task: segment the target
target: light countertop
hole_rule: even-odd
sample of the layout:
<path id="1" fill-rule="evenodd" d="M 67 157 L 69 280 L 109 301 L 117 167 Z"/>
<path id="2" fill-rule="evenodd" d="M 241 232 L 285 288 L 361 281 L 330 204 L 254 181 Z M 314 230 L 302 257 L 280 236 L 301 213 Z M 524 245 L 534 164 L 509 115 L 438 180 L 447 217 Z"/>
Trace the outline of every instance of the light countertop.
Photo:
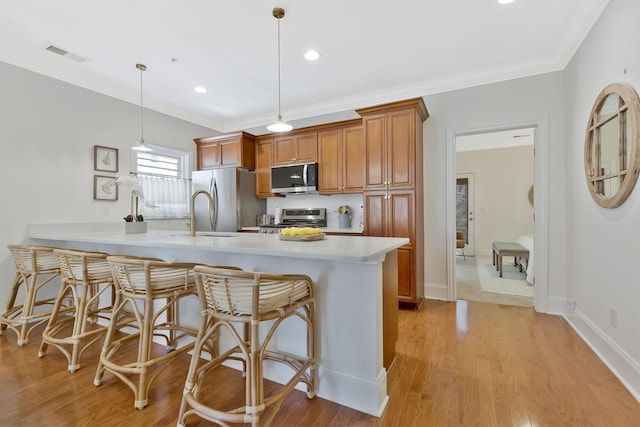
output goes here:
<path id="1" fill-rule="evenodd" d="M 33 224 L 29 225 L 28 238 L 42 240 L 124 245 L 148 247 L 181 248 L 247 254 L 299 258 L 331 260 L 346 262 L 364 262 L 377 261 L 388 252 L 396 249 L 410 241 L 406 238 L 395 238 L 329 235 L 318 241 L 281 241 L 277 234 L 209 232 L 200 232 L 193 238 L 187 230 L 150 230 L 146 233 L 134 234 L 124 234 L 124 223 L 88 224 Z"/>

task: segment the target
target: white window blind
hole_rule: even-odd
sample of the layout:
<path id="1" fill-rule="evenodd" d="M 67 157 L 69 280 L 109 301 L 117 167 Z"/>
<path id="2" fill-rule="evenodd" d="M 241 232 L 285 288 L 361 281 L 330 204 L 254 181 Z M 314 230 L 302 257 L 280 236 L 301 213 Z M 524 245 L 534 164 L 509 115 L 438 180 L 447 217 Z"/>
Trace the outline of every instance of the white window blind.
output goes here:
<path id="1" fill-rule="evenodd" d="M 141 214 L 147 219 L 176 218 L 184 218 L 189 216 L 190 181 L 188 175 L 189 153 L 170 148 L 152 145 L 154 152 L 135 152 L 135 172 L 141 185 L 144 201 Z"/>

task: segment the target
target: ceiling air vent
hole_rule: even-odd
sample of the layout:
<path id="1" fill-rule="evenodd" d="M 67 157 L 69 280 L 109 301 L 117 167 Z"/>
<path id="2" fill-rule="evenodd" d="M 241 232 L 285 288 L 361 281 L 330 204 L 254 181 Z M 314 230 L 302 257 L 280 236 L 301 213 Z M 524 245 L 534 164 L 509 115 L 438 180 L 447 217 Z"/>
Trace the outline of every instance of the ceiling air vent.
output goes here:
<path id="1" fill-rule="evenodd" d="M 46 50 L 69 59 L 73 60 L 80 63 L 84 62 L 88 59 L 73 53 L 71 53 L 63 49 L 53 45 L 50 45 L 46 47 Z"/>

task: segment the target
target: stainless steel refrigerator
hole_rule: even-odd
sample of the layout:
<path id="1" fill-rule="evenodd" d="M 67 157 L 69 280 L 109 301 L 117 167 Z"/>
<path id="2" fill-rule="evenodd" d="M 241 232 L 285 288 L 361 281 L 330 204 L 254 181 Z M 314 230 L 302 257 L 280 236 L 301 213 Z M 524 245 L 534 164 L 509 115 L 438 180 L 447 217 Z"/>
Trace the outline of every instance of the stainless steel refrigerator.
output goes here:
<path id="1" fill-rule="evenodd" d="M 199 190 L 204 190 L 211 194 L 213 201 L 212 209 L 205 194 L 200 194 L 196 197 L 194 209 L 197 231 L 207 231 L 230 232 L 240 231 L 242 227 L 256 226 L 256 216 L 266 213 L 266 200 L 256 198 L 255 186 L 256 182 L 255 172 L 239 168 L 223 168 L 197 171 L 192 172 L 192 195 Z"/>

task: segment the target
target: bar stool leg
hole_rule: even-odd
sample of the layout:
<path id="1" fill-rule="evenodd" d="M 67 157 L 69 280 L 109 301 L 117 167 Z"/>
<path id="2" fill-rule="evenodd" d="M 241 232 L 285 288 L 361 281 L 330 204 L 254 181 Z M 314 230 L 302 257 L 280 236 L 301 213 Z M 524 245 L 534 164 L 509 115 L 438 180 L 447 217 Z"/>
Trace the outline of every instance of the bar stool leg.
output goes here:
<path id="1" fill-rule="evenodd" d="M 33 313 L 36 295 L 36 286 L 37 274 L 34 273 L 24 278 L 25 288 L 25 301 L 21 317 L 20 333 L 17 342 L 18 346 L 22 346 L 28 344 L 29 326 L 29 321 Z"/>
<path id="2" fill-rule="evenodd" d="M 50 331 L 53 335 L 60 327 L 54 329 L 54 325 L 57 323 L 60 312 L 60 309 L 62 305 L 62 301 L 68 298 L 68 294 L 70 290 L 67 284 L 63 281 L 61 288 L 56 299 L 50 316 L 44 331 Z M 45 357 L 48 347 L 48 343 L 46 340 L 42 340 L 38 354 L 39 358 Z"/>
<path id="3" fill-rule="evenodd" d="M 42 340 L 38 356 L 45 357 L 50 344 L 62 352 L 68 361 L 68 371 L 72 373 L 80 369 L 80 360 L 84 352 L 91 346 L 103 337 L 108 327 L 98 325 L 98 318 L 108 320 L 107 313 L 112 311 L 112 306 L 100 306 L 100 297 L 113 290 L 113 286 L 109 266 L 106 260 L 106 254 L 92 253 L 64 250 L 56 250 L 63 273 L 62 285 L 56 299 L 48 322 L 42 334 Z M 69 317 L 63 317 L 64 313 L 68 313 Z"/>
<path id="4" fill-rule="evenodd" d="M 24 279 L 20 273 L 16 273 L 16 277 L 13 281 L 13 286 L 11 286 L 11 294 L 7 303 L 7 309 L 4 313 L 10 313 L 12 308 L 14 307 L 20 286 Z M 24 338 L 21 330 L 25 330 L 25 323 L 24 319 L 20 321 L 20 331 L 18 334 L 18 346 L 21 346 L 27 343 L 23 343 Z M 7 329 L 8 324 L 4 322 L 0 322 L 0 335 L 4 335 L 4 330 Z"/>
<path id="5" fill-rule="evenodd" d="M 114 348 L 110 353 L 109 348 L 114 338 L 115 333 L 118 328 L 117 322 L 110 321 L 106 333 L 101 352 L 101 356 L 99 361 L 94 379 L 94 386 L 99 387 L 102 383 L 102 379 L 105 369 L 102 359 L 104 357 L 110 358 L 112 353 L 118 348 Z M 113 306 L 111 318 L 116 319 L 119 317 L 126 304 L 126 300 L 122 300 L 121 292 L 115 291 L 113 297 Z"/>
<path id="6" fill-rule="evenodd" d="M 17 271 L 13 282 L 11 294 L 8 301 L 6 308 L 6 313 L 10 312 L 14 307 L 20 285 L 22 279 L 21 274 Z M 4 322 L 0 322 L 0 337 L 8 327 L 8 324 Z"/>
<path id="7" fill-rule="evenodd" d="M 317 362 L 315 359 L 315 334 L 314 330 L 315 324 L 315 307 L 312 303 L 304 307 L 309 321 L 307 328 L 307 358 L 312 361 L 310 369 L 310 375 L 311 385 L 307 385 L 307 397 L 310 399 L 316 397 L 317 387 Z"/>
<path id="8" fill-rule="evenodd" d="M 38 301 L 37 299 L 40 289 L 58 275 L 57 273 L 49 277 L 41 283 L 37 282 L 39 275 L 37 272 L 29 274 L 20 274 L 22 282 L 25 284 L 25 302 L 22 308 L 22 312 L 20 316 L 20 331 L 18 341 L 18 346 L 26 345 L 29 341 L 29 336 L 32 330 L 41 324 L 47 322 L 49 316 L 48 312 L 40 314 L 35 314 L 35 310 L 37 306 L 46 304 L 53 305 L 56 298 L 52 298 Z M 31 321 L 37 318 L 41 319 L 31 325 Z"/>

